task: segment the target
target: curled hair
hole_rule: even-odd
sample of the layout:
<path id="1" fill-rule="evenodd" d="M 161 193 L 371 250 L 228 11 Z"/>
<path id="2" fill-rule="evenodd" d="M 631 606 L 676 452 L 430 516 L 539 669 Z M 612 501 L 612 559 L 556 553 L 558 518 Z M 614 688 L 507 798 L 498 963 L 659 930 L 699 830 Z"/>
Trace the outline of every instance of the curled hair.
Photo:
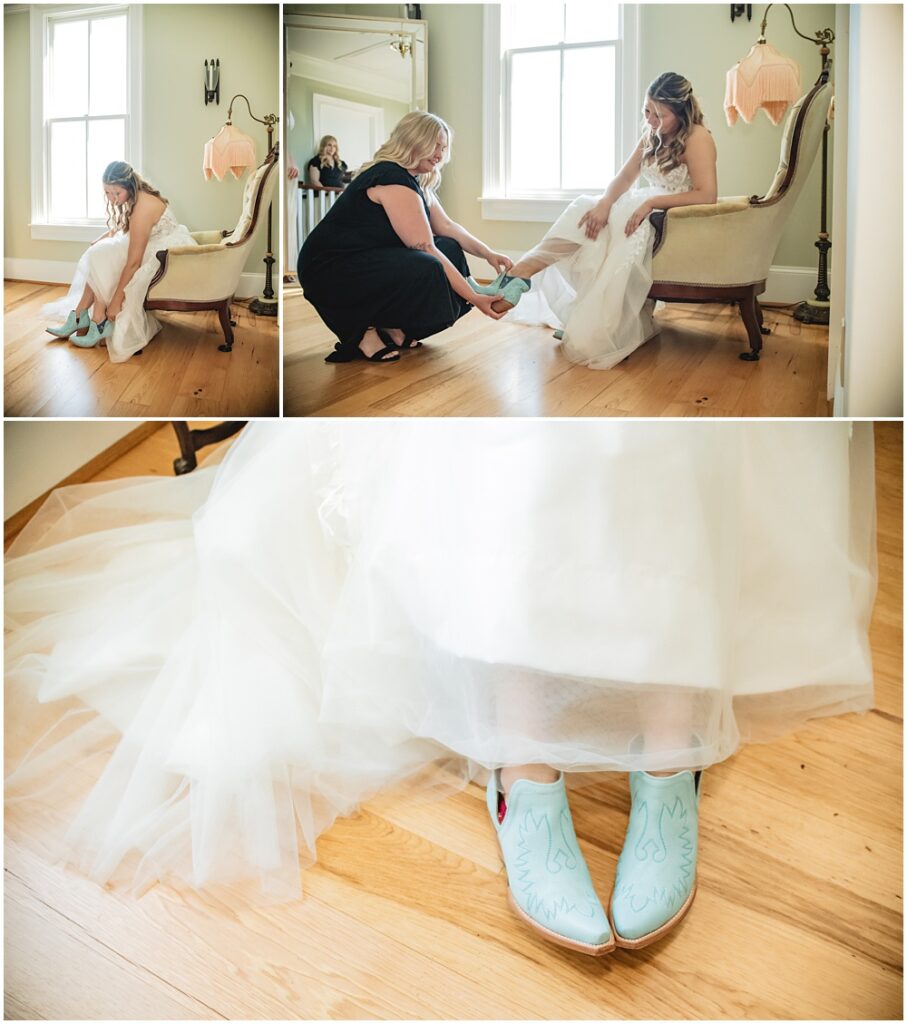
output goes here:
<path id="1" fill-rule="evenodd" d="M 339 153 L 339 147 L 336 137 L 329 135 L 324 135 L 321 139 L 318 146 L 317 156 L 321 167 L 326 167 L 342 168 L 343 162 Z M 326 146 L 333 142 L 336 148 L 334 156 L 332 158 L 325 156 L 324 151 Z"/>
<path id="2" fill-rule="evenodd" d="M 132 210 L 139 192 L 144 192 L 157 197 L 166 203 L 167 201 L 158 190 L 140 176 L 128 163 L 121 161 L 114 161 L 107 166 L 102 175 L 103 184 L 123 188 L 129 194 L 126 202 L 118 206 L 107 200 L 107 225 L 113 230 L 128 233 Z"/>
<path id="3" fill-rule="evenodd" d="M 685 151 L 686 144 L 694 125 L 705 124 L 699 101 L 695 96 L 690 82 L 681 75 L 673 72 L 665 72 L 657 77 L 648 87 L 646 94 L 649 99 L 668 108 L 678 119 L 678 128 L 665 142 L 659 128 L 653 129 L 644 121 L 644 144 L 642 158 L 644 163 L 654 160 L 661 171 L 666 172 L 678 166 Z"/>
<path id="4" fill-rule="evenodd" d="M 430 172 L 416 176 L 420 186 L 430 202 L 440 186 L 441 180 L 440 168 L 450 160 L 453 133 L 445 121 L 438 116 L 428 112 L 414 111 L 405 115 L 393 129 L 389 138 L 376 152 L 372 160 L 365 163 L 354 173 L 353 177 L 382 161 L 393 161 L 408 169 L 434 152 L 440 130 L 445 133 L 447 140 L 447 150 L 438 165 Z"/>

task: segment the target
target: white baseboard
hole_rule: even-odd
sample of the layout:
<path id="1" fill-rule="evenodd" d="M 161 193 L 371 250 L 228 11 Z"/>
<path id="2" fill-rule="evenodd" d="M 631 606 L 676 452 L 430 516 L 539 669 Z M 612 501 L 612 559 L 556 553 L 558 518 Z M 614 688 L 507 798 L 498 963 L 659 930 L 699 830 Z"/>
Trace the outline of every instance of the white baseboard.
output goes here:
<path id="1" fill-rule="evenodd" d="M 812 297 L 816 285 L 817 273 L 816 268 L 780 266 L 772 266 L 766 284 L 766 291 L 760 298 L 761 302 L 767 303 L 790 304 Z M 493 269 L 483 259 L 466 253 L 468 265 L 472 276 L 478 279 L 489 280 L 495 276 Z M 503 254 L 516 261 L 524 253 L 504 250 Z"/>
<path id="2" fill-rule="evenodd" d="M 72 280 L 76 267 L 76 262 L 27 259 L 8 257 L 4 259 L 4 279 L 49 283 L 69 284 Z M 237 286 L 236 297 L 241 299 L 253 297 L 261 292 L 264 286 L 264 278 L 262 273 L 243 273 Z"/>
<path id="3" fill-rule="evenodd" d="M 759 298 L 762 303 L 792 304 L 808 299 L 815 299 L 814 293 L 817 283 L 818 271 L 816 267 L 772 266 L 766 284 L 766 291 Z"/>
<path id="4" fill-rule="evenodd" d="M 26 259 L 10 257 L 4 257 L 4 277 L 8 280 L 18 280 L 45 283 L 56 283 L 69 284 L 72 280 L 76 266 L 76 262 Z"/>

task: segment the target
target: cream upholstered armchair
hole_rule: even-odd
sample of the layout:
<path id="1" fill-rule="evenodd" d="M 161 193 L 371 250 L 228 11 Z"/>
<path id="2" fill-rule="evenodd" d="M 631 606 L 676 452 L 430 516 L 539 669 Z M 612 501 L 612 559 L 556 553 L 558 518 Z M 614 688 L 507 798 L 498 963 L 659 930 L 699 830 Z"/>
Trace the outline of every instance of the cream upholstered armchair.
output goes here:
<path id="1" fill-rule="evenodd" d="M 716 204 L 688 206 L 654 213 L 651 218 L 656 230 L 651 298 L 671 302 L 737 302 L 751 347 L 739 357 L 749 361 L 758 360 L 765 329 L 757 296 L 765 291 L 766 280 L 786 223 L 819 149 L 832 95 L 826 70 L 809 93 L 802 97 L 789 111 L 782 139 L 780 164 L 770 188 L 764 196 L 721 198 Z"/>
<path id="2" fill-rule="evenodd" d="M 230 306 L 249 253 L 250 243 L 267 219 L 267 214 L 277 179 L 278 151 L 276 145 L 247 181 L 244 190 L 241 214 L 233 230 L 192 232 L 192 236 L 199 245 L 175 247 L 155 253 L 161 266 L 150 284 L 144 305 L 148 310 L 194 311 L 217 310 L 225 341 L 219 350 L 228 352 L 232 350 L 235 321 L 231 320 Z"/>

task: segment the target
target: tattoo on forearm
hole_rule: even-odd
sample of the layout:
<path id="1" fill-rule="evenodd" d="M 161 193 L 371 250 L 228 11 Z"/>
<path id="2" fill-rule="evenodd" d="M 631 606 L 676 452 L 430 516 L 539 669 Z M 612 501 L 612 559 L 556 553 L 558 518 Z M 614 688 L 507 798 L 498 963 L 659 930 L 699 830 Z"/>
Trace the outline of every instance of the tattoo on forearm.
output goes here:
<path id="1" fill-rule="evenodd" d="M 418 242 L 416 243 L 409 244 L 408 248 L 424 251 L 426 252 L 431 250 L 433 244 L 429 242 Z"/>

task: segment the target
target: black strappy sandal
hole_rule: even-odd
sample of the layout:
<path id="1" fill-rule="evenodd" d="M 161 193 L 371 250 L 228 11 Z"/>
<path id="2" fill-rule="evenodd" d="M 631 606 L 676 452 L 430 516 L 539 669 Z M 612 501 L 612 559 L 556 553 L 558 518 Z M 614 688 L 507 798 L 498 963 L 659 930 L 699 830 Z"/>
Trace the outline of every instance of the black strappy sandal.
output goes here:
<path id="1" fill-rule="evenodd" d="M 404 341 L 398 345 L 390 336 L 385 329 L 379 328 L 375 328 L 380 338 L 387 344 L 395 347 L 399 349 L 414 349 L 422 347 L 422 342 L 415 339 L 409 336 L 404 333 Z"/>
<path id="2" fill-rule="evenodd" d="M 339 341 L 335 347 L 335 350 L 325 357 L 325 363 L 344 363 L 362 359 L 373 362 L 388 363 L 399 361 L 400 356 L 398 348 L 383 331 L 378 330 L 379 337 L 385 342 L 384 347 L 378 350 L 371 355 L 366 355 L 359 346 L 359 343 L 345 345 Z"/>

